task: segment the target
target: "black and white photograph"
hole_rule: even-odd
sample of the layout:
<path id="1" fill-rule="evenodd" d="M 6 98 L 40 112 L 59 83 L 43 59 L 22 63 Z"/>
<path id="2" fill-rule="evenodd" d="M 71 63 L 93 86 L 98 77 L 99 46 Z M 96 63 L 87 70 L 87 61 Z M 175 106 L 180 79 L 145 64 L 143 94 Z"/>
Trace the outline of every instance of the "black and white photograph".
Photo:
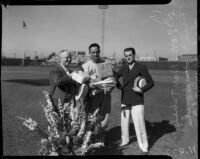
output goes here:
<path id="1" fill-rule="evenodd" d="M 2 115 L 2 142 L 3 156 L 92 156 L 104 155 L 127 156 L 165 156 L 174 159 L 198 159 L 198 102 L 197 92 L 198 82 L 197 78 L 198 62 L 197 45 L 198 41 L 197 26 L 197 17 L 198 13 L 197 0 L 172 0 L 165 4 L 63 4 L 16 4 L 8 1 L 1 5 L 2 11 L 2 38 L 1 61 L 1 93 Z"/>

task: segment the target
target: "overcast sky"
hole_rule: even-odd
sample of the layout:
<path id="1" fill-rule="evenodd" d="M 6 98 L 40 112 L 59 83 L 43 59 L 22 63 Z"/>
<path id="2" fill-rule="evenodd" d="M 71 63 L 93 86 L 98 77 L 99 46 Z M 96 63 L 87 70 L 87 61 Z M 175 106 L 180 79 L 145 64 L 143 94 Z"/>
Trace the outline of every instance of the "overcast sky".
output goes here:
<path id="1" fill-rule="evenodd" d="M 197 53 L 197 0 L 172 0 L 171 4 L 165 5 L 109 5 L 109 8 L 105 12 L 105 19 L 104 52 L 104 56 L 112 57 L 114 52 L 116 53 L 116 57 L 123 57 L 123 50 L 127 47 L 134 47 L 138 56 L 149 56 L 166 57 L 170 59 L 174 59 L 179 55 L 188 53 L 191 54 Z M 21 57 L 24 55 L 34 57 L 36 51 L 39 56 L 47 56 L 53 52 L 58 52 L 64 49 L 78 51 L 86 51 L 88 54 L 88 45 L 94 42 L 101 44 L 102 14 L 102 10 L 98 9 L 98 5 L 54 5 L 48 6 L 40 5 L 25 6 L 13 5 L 6 8 L 3 7 L 2 26 L 2 50 L 5 56 L 13 57 L 15 52 L 17 57 Z M 26 24 L 28 28 L 23 28 L 23 19 Z"/>

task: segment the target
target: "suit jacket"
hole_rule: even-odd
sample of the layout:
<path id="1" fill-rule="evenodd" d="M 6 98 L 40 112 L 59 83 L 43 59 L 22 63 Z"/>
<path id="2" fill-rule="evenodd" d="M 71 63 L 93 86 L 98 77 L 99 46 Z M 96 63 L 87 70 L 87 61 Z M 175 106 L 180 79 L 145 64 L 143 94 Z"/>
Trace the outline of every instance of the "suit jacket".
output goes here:
<path id="1" fill-rule="evenodd" d="M 134 105 L 144 104 L 144 97 L 143 93 L 145 92 L 154 86 L 154 82 L 146 66 L 137 62 L 136 61 L 132 69 L 130 71 L 128 64 L 124 64 L 118 72 L 116 72 L 116 75 L 118 78 L 122 76 L 123 78 L 123 84 L 121 88 L 122 90 L 121 103 L 123 104 L 135 106 Z M 141 76 L 145 78 L 147 82 L 147 83 L 142 89 L 142 93 L 138 93 L 136 92 L 132 89 L 134 86 L 134 82 L 136 78 L 136 77 Z M 118 87 L 119 89 L 120 85 L 118 82 Z"/>
<path id="2" fill-rule="evenodd" d="M 59 64 L 53 69 L 55 70 L 50 71 L 50 97 L 52 97 L 54 93 L 56 88 L 59 88 L 63 94 L 62 93 L 61 98 L 62 102 L 68 102 L 69 99 L 74 98 L 76 91 L 76 85 L 75 83 L 70 76 L 66 74 L 65 70 Z M 70 70 L 69 70 L 70 72 L 72 71 Z"/>

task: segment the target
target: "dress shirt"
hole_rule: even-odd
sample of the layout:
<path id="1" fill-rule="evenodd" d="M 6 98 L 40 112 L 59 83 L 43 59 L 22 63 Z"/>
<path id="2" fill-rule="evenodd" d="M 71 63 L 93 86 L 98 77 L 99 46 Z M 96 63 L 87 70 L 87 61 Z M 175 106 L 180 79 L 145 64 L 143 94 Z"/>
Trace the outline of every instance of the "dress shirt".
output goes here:
<path id="1" fill-rule="evenodd" d="M 130 71 L 133 67 L 135 63 L 135 61 L 133 64 L 129 65 L 129 69 Z"/>

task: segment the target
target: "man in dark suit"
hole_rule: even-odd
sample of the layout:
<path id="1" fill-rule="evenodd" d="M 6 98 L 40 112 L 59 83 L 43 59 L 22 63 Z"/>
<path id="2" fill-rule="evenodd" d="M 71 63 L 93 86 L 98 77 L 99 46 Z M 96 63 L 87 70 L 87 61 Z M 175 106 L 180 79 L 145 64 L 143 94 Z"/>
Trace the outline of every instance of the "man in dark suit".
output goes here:
<path id="1" fill-rule="evenodd" d="M 59 55 L 59 59 L 58 63 L 54 69 L 50 73 L 50 91 L 49 95 L 51 99 L 53 99 L 53 95 L 55 91 L 56 88 L 60 89 L 60 98 L 62 102 L 62 104 L 67 102 L 71 102 L 74 103 L 75 101 L 74 96 L 75 98 L 76 88 L 76 84 L 74 80 L 72 78 L 70 74 L 72 72 L 69 68 L 69 64 L 71 63 L 71 55 L 67 50 L 63 50 Z"/>
<path id="2" fill-rule="evenodd" d="M 148 152 L 148 142 L 146 130 L 145 126 L 144 113 L 144 96 L 143 94 L 148 90 L 154 86 L 154 82 L 146 67 L 146 66 L 143 65 L 135 61 L 135 49 L 133 48 L 128 48 L 124 49 L 124 55 L 127 63 L 123 65 L 119 71 L 116 74 L 118 78 L 122 76 L 123 78 L 123 85 L 121 86 L 117 85 L 122 89 L 121 105 L 122 109 L 121 114 L 121 128 L 122 136 L 121 134 L 122 142 L 120 146 L 124 146 L 128 144 L 129 142 L 129 123 L 130 115 L 131 113 L 134 125 L 137 138 L 138 144 L 140 148 L 144 153 Z M 146 79 L 147 83 L 144 87 L 140 88 L 139 87 L 135 87 L 134 83 L 135 79 L 139 76 L 141 76 Z"/>

